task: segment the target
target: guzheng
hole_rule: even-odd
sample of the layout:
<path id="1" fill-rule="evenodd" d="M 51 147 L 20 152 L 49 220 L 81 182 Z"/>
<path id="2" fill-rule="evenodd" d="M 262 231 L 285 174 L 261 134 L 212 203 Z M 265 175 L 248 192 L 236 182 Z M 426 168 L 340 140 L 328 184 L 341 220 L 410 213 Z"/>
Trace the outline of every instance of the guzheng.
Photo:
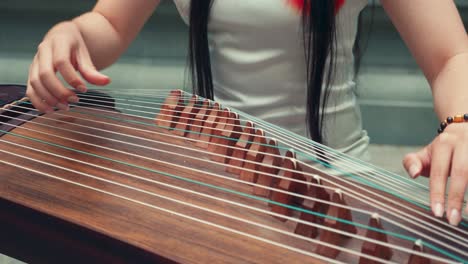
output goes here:
<path id="1" fill-rule="evenodd" d="M 468 230 L 466 220 L 456 228 L 430 214 L 428 187 L 345 155 L 244 113 L 180 90 L 161 92 L 145 90 L 99 89 L 79 94 L 80 102 L 71 106 L 70 111 L 57 110 L 48 114 L 38 113 L 24 95 L 24 86 L 6 85 L 0 88 L 0 244 L 0 252 L 30 262 L 173 263 L 468 263 Z"/>

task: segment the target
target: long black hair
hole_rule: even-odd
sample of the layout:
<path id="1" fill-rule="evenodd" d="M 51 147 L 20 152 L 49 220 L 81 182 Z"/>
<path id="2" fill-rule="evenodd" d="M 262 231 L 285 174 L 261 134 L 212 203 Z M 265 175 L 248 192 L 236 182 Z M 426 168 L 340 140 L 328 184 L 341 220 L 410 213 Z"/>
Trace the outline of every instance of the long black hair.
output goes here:
<path id="1" fill-rule="evenodd" d="M 328 97 L 329 86 L 333 76 L 334 66 L 336 33 L 335 20 L 335 0 L 304 0 L 304 7 L 302 13 L 302 18 L 303 36 L 307 78 L 307 120 L 308 129 L 311 139 L 317 142 L 322 142 L 323 115 L 320 110 L 325 108 Z M 213 84 L 208 39 L 208 23 L 210 15 L 210 11 L 214 0 L 191 0 L 190 15 L 189 42 L 189 61 L 191 73 L 193 89 L 195 93 L 206 98 L 213 99 Z"/>

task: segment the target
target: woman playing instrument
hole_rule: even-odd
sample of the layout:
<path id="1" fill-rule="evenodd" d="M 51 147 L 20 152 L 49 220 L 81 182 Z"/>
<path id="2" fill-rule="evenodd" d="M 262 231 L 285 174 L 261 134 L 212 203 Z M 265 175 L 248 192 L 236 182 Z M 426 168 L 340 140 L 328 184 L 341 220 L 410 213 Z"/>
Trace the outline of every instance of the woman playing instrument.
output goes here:
<path id="1" fill-rule="evenodd" d="M 354 95 L 353 45 L 356 36 L 358 15 L 368 0 L 305 1 L 299 0 L 213 1 L 191 0 L 174 0 L 183 19 L 190 25 L 189 58 L 192 74 L 192 84 L 198 94 L 218 101 L 278 125 L 349 154 L 361 156 L 366 153 L 368 138 L 361 125 L 360 113 Z M 412 178 L 422 175 L 430 177 L 431 204 L 434 215 L 442 217 L 445 211 L 449 222 L 455 226 L 460 222 L 464 195 L 468 181 L 468 166 L 465 161 L 468 156 L 468 125 L 460 114 L 468 113 L 468 74 L 468 40 L 466 31 L 453 1 L 425 0 L 381 0 L 383 5 L 422 69 L 432 89 L 435 109 L 439 118 L 444 121 L 439 135 L 421 151 L 406 155 L 403 164 Z M 77 103 L 79 99 L 74 91 L 65 87 L 69 85 L 79 92 L 87 92 L 86 82 L 96 85 L 108 85 L 111 79 L 98 71 L 115 62 L 130 44 L 159 4 L 160 0 L 99 0 L 93 10 L 74 19 L 57 24 L 46 34 L 30 67 L 27 95 L 38 110 L 49 113 L 53 108 L 68 109 L 68 103 Z M 448 176 L 452 176 L 447 199 L 445 195 Z M 56 76 L 57 71 L 67 83 L 62 83 Z"/>

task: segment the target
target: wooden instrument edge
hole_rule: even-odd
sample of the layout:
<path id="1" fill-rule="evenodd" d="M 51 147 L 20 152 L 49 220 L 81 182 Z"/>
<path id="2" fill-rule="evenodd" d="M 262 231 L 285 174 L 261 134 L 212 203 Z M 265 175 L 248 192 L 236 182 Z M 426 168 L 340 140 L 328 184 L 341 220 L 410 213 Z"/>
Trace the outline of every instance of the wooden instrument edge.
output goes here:
<path id="1" fill-rule="evenodd" d="M 127 243 L 116 233 L 106 233 L 106 230 L 97 229 L 85 222 L 74 219 L 68 219 L 65 214 L 49 210 L 48 205 L 43 202 L 39 205 L 34 201 L 35 197 L 44 200 L 40 191 L 31 193 L 27 190 L 20 189 L 25 179 L 20 180 L 18 184 L 10 186 L 7 181 L 14 182 L 17 175 L 11 169 L 7 180 L 0 186 L 0 193 L 1 199 L 0 208 L 1 212 L 7 212 L 0 216 L 1 232 L 8 235 L 0 236 L 0 249 L 7 254 L 27 262 L 40 263 L 82 263 L 90 259 L 113 263 L 177 263 L 173 260 L 158 254 L 158 248 L 145 249 L 145 244 L 139 245 L 134 241 Z M 97 243 L 103 245 L 102 247 L 89 246 Z M 321 263 L 323 262 L 309 259 L 313 263 Z M 89 215 L 85 217 L 93 217 Z"/>
<path id="2" fill-rule="evenodd" d="M 142 248 L 124 242 L 85 226 L 76 224 L 65 219 L 60 218 L 6 199 L 0 198 L 0 209 L 1 213 L 0 219 L 0 252 L 29 263 L 83 263 L 93 259 L 98 259 L 104 263 L 177 263 L 166 258 L 154 254 Z"/>
<path id="3" fill-rule="evenodd" d="M 14 256 L 20 251 L 24 254 L 24 247 L 31 248 L 31 246 L 23 245 L 24 242 L 44 246 L 44 252 L 51 252 L 45 255 L 53 256 L 60 252 L 66 252 L 71 250 L 72 253 L 63 254 L 67 261 L 70 262 L 70 256 L 79 255 L 74 260 L 86 255 L 93 258 L 99 258 L 106 262 L 118 263 L 125 262 L 135 262 L 135 260 L 141 258 L 138 262 L 144 263 L 148 262 L 169 263 L 173 263 L 173 261 L 157 255 L 157 250 L 145 250 L 145 246 L 139 247 L 137 243 L 127 243 L 110 233 L 97 229 L 83 221 L 77 221 L 56 215 L 46 207 L 35 207 L 34 202 L 29 204 L 27 200 L 29 196 L 17 199 L 9 199 L 14 192 L 8 192 L 3 185 L 6 197 L 0 197 L 0 211 L 9 213 L 4 216 L 0 217 L 1 231 L 7 234 L 13 234 L 13 229 L 21 235 L 10 241 L 13 246 L 4 245 L 3 240 L 0 241 L 0 247 L 5 247 L 10 254 Z M 51 242 L 53 246 L 41 243 L 45 229 L 50 230 Z M 327 175 L 312 168 L 308 168 L 309 174 L 311 170 L 312 172 L 320 177 L 327 178 Z M 97 242 L 105 245 L 103 249 L 89 245 Z M 349 188 L 353 190 L 352 184 L 344 184 L 345 188 Z M 78 249 L 73 249 L 78 241 Z M 30 238 L 31 233 L 38 235 Z M 10 182 L 14 181 L 14 177 L 10 177 Z M 410 206 L 419 211 L 418 207 Z M 127 247 L 128 251 L 120 249 Z M 61 218 L 50 221 L 55 217 Z M 384 194 L 384 198 L 391 195 Z M 2 191 L 2 186 L 0 186 L 0 194 Z M 32 252 L 38 248 L 32 248 Z M 55 262 L 52 258 L 49 262 Z M 169 118 L 168 122 L 173 122 Z M 115 252 L 120 253 L 115 256 Z M 30 255 L 34 256 L 37 252 Z M 33 221 L 30 219 L 39 219 Z M 26 242 L 22 240 L 31 240 Z M 332 259 L 337 256 L 331 256 Z M 335 191 L 339 191 L 338 187 Z M 30 197 L 34 197 L 33 193 Z M 55 226 L 59 226 L 58 230 Z M 77 254 L 76 251 L 81 252 Z"/>

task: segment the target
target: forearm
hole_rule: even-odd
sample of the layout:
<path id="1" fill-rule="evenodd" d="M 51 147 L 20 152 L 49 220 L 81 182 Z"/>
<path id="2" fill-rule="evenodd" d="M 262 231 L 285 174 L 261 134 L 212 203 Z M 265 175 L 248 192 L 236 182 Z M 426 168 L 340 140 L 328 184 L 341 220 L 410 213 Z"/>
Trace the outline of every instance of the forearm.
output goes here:
<path id="1" fill-rule="evenodd" d="M 126 49 L 130 43 L 130 41 L 126 41 L 114 27 L 106 17 L 99 13 L 93 11 L 84 14 L 72 20 L 72 22 L 76 24 L 84 40 L 90 54 L 92 60 L 97 69 L 102 69 L 109 66 L 117 60 Z"/>
<path id="2" fill-rule="evenodd" d="M 115 62 L 119 57 L 128 47 L 140 31 L 145 23 L 160 3 L 160 0 L 99 0 L 93 10 L 74 19 L 73 21 L 78 27 L 94 62 L 95 66 L 99 69 L 105 68 Z"/>
<path id="3" fill-rule="evenodd" d="M 381 2 L 420 66 L 431 86 L 434 99 L 434 103 L 437 114 L 441 120 L 459 113 L 468 113 L 468 37 L 456 7 L 453 1 L 425 0 L 382 0 Z"/>
<path id="4" fill-rule="evenodd" d="M 448 116 L 452 116 L 458 114 L 463 114 L 468 113 L 468 49 L 466 52 L 457 54 L 448 60 L 447 61 L 436 76 L 431 83 L 435 110 L 440 120 L 444 120 Z"/>
<path id="5" fill-rule="evenodd" d="M 433 83 L 435 79 L 443 69 L 450 58 L 462 53 L 467 52 L 468 46 L 468 41 L 467 34 L 460 16 L 453 1 L 425 0 L 381 0 L 384 7 L 405 42 L 430 83 Z"/>

